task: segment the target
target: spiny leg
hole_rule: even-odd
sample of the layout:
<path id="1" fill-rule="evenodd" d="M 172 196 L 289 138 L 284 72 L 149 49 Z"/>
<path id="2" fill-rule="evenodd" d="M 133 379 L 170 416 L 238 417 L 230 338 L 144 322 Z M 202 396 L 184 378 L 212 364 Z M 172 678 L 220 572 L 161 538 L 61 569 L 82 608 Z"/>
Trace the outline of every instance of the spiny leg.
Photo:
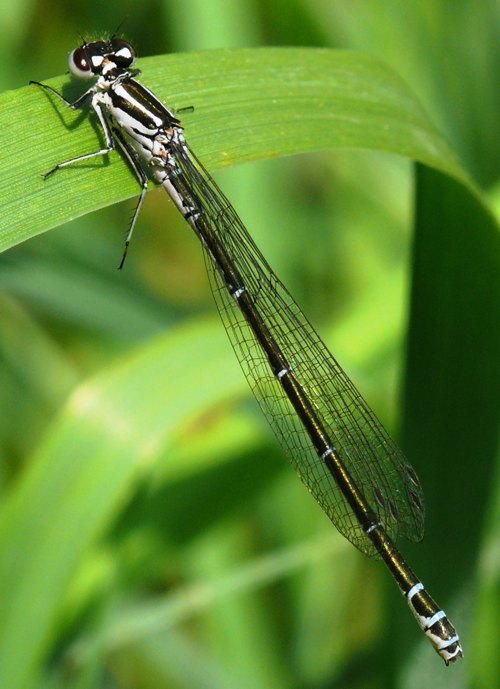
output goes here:
<path id="1" fill-rule="evenodd" d="M 124 250 L 121 261 L 118 269 L 122 269 L 127 256 L 128 250 L 137 219 L 144 199 L 148 188 L 149 181 L 147 176 L 139 163 L 133 150 L 121 134 L 120 132 L 115 130 L 114 133 L 116 141 L 120 147 L 141 186 L 141 192 L 135 209 L 133 215 L 128 233 L 125 242 Z"/>
<path id="2" fill-rule="evenodd" d="M 39 86 L 54 95 L 72 110 L 80 109 L 89 104 L 96 114 L 105 136 L 106 146 L 100 150 L 78 156 L 60 163 L 43 175 L 45 179 L 60 169 L 81 161 L 104 155 L 114 150 L 116 139 L 141 186 L 141 193 L 133 215 L 129 231 L 126 238 L 125 247 L 119 267 L 122 270 L 137 218 L 148 187 L 148 180 L 147 176 L 139 164 L 133 151 L 119 132 L 113 131 L 100 105 L 92 101 L 94 93 L 93 88 L 87 91 L 74 102 L 68 101 L 64 96 L 51 86 L 35 81 L 29 83 Z"/>
<path id="3" fill-rule="evenodd" d="M 95 157 L 105 155 L 114 149 L 114 142 L 111 128 L 100 105 L 93 102 L 94 90 L 91 88 L 79 97 L 76 101 L 72 102 L 68 101 L 64 96 L 51 86 L 35 81 L 30 81 L 30 83 L 39 86 L 55 96 L 73 110 L 78 110 L 90 104 L 97 116 L 105 136 L 106 146 L 100 150 L 90 153 L 81 155 L 60 163 L 43 175 L 44 180 L 58 170 L 71 165 L 75 163 Z"/>

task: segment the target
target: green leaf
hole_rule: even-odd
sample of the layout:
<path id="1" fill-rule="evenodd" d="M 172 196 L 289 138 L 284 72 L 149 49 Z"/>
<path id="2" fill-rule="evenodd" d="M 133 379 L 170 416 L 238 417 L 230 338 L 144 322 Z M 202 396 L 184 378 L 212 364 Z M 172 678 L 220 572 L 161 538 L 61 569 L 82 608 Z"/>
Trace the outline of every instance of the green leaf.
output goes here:
<path id="1" fill-rule="evenodd" d="M 248 50 L 221 50 L 140 59 L 143 80 L 169 107 L 178 108 L 194 105 L 194 114 L 183 114 L 187 138 L 209 169 L 260 159 L 332 147 L 384 150 L 412 158 L 464 180 L 466 176 L 446 143 L 433 126 L 404 82 L 390 69 L 374 58 L 355 52 L 313 49 L 267 49 Z M 137 194 L 139 186 L 125 163 L 116 161 L 116 155 L 83 163 L 60 172 L 44 181 L 41 175 L 59 162 L 100 148 L 96 127 L 81 113 L 69 111 L 61 102 L 32 85 L 0 96 L 0 131 L 2 135 L 0 249 L 4 249 L 78 216 Z M 73 99 L 86 88 L 80 83 L 64 88 L 69 78 L 61 77 L 46 82 Z"/>
<path id="2" fill-rule="evenodd" d="M 50 639 L 50 630 L 57 622 L 57 615 L 75 569 L 92 542 L 108 527 L 130 493 L 134 484 L 186 423 L 194 421 L 193 409 L 199 414 L 240 393 L 245 384 L 236 364 L 219 354 L 226 344 L 223 332 L 211 320 L 182 328 L 154 341 L 136 355 L 105 371 L 77 389 L 33 458 L 21 481 L 0 512 L 0 669 L 1 685 L 13 688 L 29 686 L 35 667 Z M 204 358 L 204 373 L 191 365 Z"/>
<path id="3" fill-rule="evenodd" d="M 465 194 L 457 181 L 434 170 L 418 166 L 416 176 L 417 208 L 413 260 L 413 276 L 411 314 L 409 326 L 404 400 L 403 445 L 409 457 L 416 457 L 425 451 L 425 459 L 418 468 L 428 504 L 434 506 L 427 523 L 425 541 L 417 551 L 424 577 L 426 571 L 433 572 L 433 589 L 440 598 L 449 594 L 449 578 L 451 569 L 456 582 L 465 581 L 473 576 L 477 555 L 478 535 L 484 531 L 488 510 L 488 496 L 496 471 L 498 439 L 498 410 L 500 406 L 500 382 L 498 360 L 500 333 L 498 314 L 500 310 L 500 245 L 498 229 L 492 217 L 484 213 L 477 197 Z M 472 619 L 464 617 L 455 620 L 465 636 Z M 436 567 L 435 552 L 439 552 L 442 567 Z M 456 587 L 451 602 L 457 601 L 461 593 Z M 401 648 L 409 639 L 403 634 L 400 640 Z M 470 506 L 464 518 L 464 505 Z M 407 550 L 418 555 L 411 545 Z"/>

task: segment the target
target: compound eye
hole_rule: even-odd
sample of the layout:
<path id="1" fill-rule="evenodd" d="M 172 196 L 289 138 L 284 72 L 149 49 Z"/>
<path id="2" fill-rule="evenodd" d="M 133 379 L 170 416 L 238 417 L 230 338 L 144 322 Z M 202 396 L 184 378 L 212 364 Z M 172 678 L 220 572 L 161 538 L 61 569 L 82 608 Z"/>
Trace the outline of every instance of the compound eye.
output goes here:
<path id="1" fill-rule="evenodd" d="M 86 79 L 93 76 L 92 65 L 88 55 L 87 50 L 83 47 L 79 47 L 71 52 L 68 62 L 71 73 L 77 78 Z"/>
<path id="2" fill-rule="evenodd" d="M 123 39 L 113 38 L 111 42 L 113 49 L 114 60 L 116 64 L 122 67 L 128 67 L 134 63 L 136 59 L 136 55 L 135 50 L 131 44 Z"/>

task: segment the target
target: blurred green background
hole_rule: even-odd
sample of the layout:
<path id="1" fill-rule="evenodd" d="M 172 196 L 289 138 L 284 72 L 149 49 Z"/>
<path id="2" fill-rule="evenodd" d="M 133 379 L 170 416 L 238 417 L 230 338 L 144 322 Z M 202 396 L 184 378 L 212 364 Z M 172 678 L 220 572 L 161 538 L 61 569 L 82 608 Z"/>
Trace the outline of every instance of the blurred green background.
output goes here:
<path id="1" fill-rule="evenodd" d="M 144 55 L 227 47 L 312 46 L 361 50 L 382 59 L 405 79 L 484 196 L 464 195 L 457 181 L 391 154 L 341 149 L 252 163 L 215 174 L 261 249 L 384 423 L 399 440 L 422 480 L 427 500 L 427 533 L 423 544 L 401 548 L 460 631 L 466 658 L 447 670 L 421 635 L 383 566 L 362 556 L 337 533 L 297 479 L 250 394 L 216 314 L 199 246 L 161 190 L 147 196 L 124 272 L 116 271 L 134 201 L 109 207 L 20 244 L 0 256 L 0 447 L 2 502 L 0 526 L 0 687 L 249 688 L 494 687 L 500 678 L 496 643 L 500 613 L 500 491 L 496 447 L 498 428 L 498 235 L 487 209 L 500 209 L 498 114 L 499 5 L 491 0 L 449 1 L 206 0 L 124 2 L 6 2 L 0 7 L 2 91 L 64 73 L 68 54 L 84 36 L 111 33 L 126 16 L 123 31 Z M 18 162 L 33 179 L 43 172 L 20 140 Z M 54 112 L 54 131 L 64 127 Z"/>

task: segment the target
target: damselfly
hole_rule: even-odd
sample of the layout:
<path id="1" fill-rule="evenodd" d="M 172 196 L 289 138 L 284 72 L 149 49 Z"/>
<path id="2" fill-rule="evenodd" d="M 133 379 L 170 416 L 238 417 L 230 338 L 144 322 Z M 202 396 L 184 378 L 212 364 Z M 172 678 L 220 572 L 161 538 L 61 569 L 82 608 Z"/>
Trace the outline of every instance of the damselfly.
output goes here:
<path id="1" fill-rule="evenodd" d="M 147 188 L 149 176 L 160 183 L 201 241 L 217 305 L 232 344 L 252 390 L 298 474 L 338 530 L 362 552 L 383 558 L 421 627 L 447 665 L 463 656 L 457 631 L 398 552 L 393 540 L 401 534 L 416 542 L 423 537 L 424 506 L 422 490 L 416 474 L 288 292 L 267 263 L 224 194 L 187 144 L 179 118 L 136 79 L 140 71 L 132 67 L 137 55 L 129 42 L 114 36 L 109 40 L 84 43 L 70 54 L 69 70 L 79 78 L 97 78 L 96 82 L 72 104 L 49 85 L 31 82 L 48 90 L 74 110 L 90 106 L 104 131 L 105 147 L 60 163 L 44 176 L 75 163 L 104 155 L 119 147 L 142 187 L 126 241 L 121 268 Z"/>

